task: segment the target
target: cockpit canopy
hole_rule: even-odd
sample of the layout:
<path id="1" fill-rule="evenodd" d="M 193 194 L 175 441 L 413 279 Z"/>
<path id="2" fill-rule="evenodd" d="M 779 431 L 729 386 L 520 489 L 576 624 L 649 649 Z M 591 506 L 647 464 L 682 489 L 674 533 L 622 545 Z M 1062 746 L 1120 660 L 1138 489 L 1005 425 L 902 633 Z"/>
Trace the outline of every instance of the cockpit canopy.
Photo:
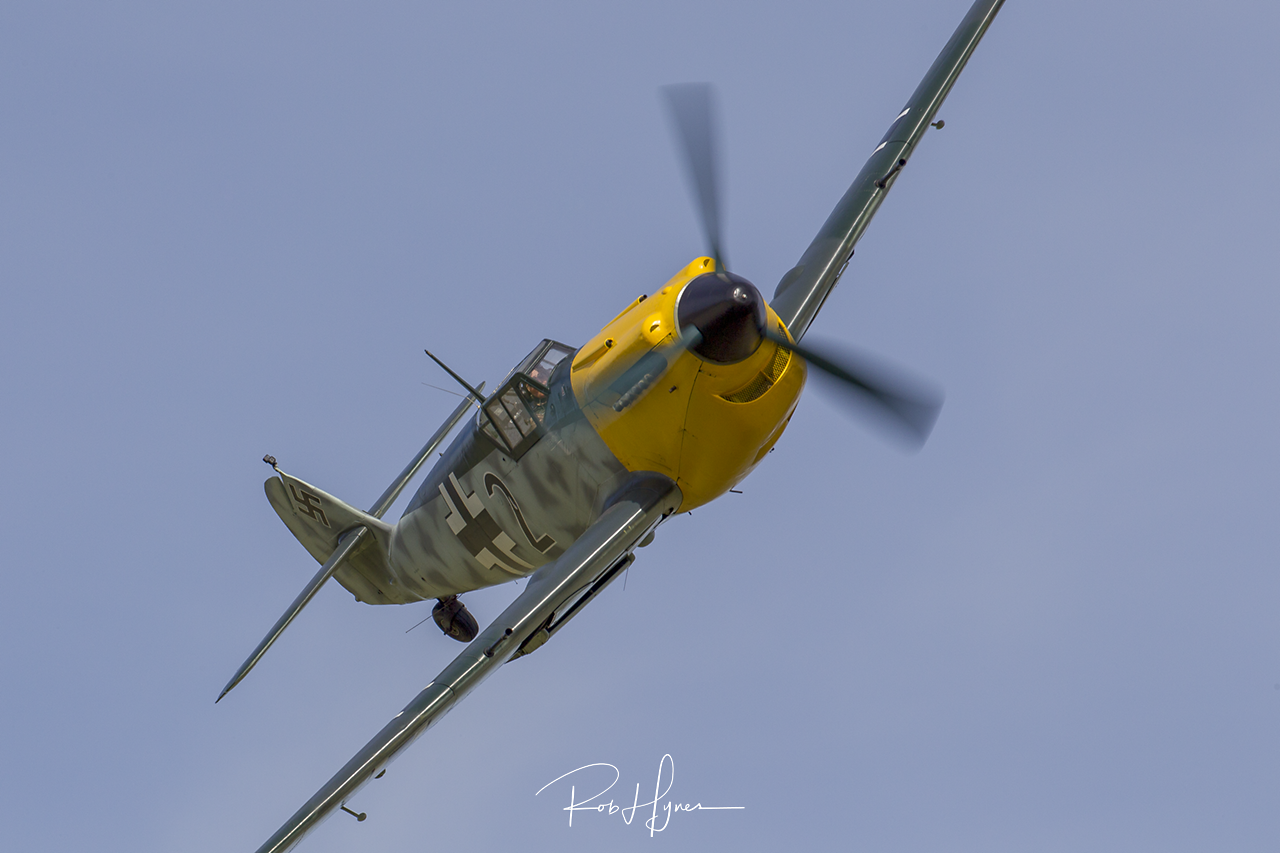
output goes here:
<path id="1" fill-rule="evenodd" d="M 576 352 L 573 347 L 545 338 L 533 351 L 514 368 L 510 375 L 523 373 L 545 388 L 548 386 L 551 373 L 560 361 Z"/>
<path id="2" fill-rule="evenodd" d="M 552 371 L 562 361 L 573 353 L 574 349 L 556 341 L 545 339 L 513 369 L 499 389 L 487 399 L 477 419 L 481 431 L 501 449 L 517 459 L 538 441 L 542 434 L 549 392 L 548 387 Z"/>

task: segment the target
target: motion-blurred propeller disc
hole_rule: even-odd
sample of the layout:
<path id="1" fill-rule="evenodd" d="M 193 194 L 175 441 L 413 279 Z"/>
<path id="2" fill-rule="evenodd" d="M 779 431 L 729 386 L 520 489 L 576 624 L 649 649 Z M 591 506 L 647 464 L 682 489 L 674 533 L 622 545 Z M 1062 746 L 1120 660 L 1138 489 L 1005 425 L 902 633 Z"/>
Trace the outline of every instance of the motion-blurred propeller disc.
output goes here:
<path id="1" fill-rule="evenodd" d="M 914 449 L 925 443 L 941 410 L 942 394 L 864 356 L 836 355 L 765 333 L 766 337 L 800 357 L 834 380 L 847 398 L 878 417 L 872 419 Z M 701 83 L 666 86 L 664 91 L 711 255 L 715 259 L 718 275 L 693 280 L 720 278 L 727 272 L 721 235 L 717 141 L 710 84 Z M 758 291 L 743 279 L 744 287 L 733 288 L 739 282 L 724 276 L 725 293 L 707 291 L 706 298 L 681 305 L 680 325 L 700 331 L 696 344 L 685 341 L 684 346 L 713 361 L 731 363 L 754 352 L 764 328 L 763 323 L 740 329 L 739 314 L 746 316 L 747 288 L 758 297 Z M 732 295 L 741 291 L 744 311 L 736 311 Z M 747 331 L 756 332 L 753 344 Z"/>
<path id="2" fill-rule="evenodd" d="M 769 339 L 805 359 L 807 363 L 837 381 L 852 401 L 869 407 L 883 418 L 883 425 L 888 427 L 894 436 L 906 442 L 910 447 L 917 449 L 925 443 L 938 417 L 942 403 L 942 393 L 910 379 L 865 356 L 855 356 L 845 353 L 838 356 L 788 341 L 771 334 Z"/>
<path id="3" fill-rule="evenodd" d="M 708 83 L 665 86 L 664 91 L 684 157 L 687 175 L 694 192 L 710 255 L 716 262 L 718 271 L 726 269 L 720 226 L 719 186 L 717 144 L 713 115 L 712 90 Z"/>

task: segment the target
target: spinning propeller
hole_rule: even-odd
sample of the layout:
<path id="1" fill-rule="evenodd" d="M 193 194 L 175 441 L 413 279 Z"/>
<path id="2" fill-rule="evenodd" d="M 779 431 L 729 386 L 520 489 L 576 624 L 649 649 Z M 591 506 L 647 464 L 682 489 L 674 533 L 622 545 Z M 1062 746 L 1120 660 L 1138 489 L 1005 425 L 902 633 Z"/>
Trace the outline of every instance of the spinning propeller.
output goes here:
<path id="1" fill-rule="evenodd" d="M 723 253 L 720 229 L 718 160 L 711 88 L 708 84 L 679 84 L 663 88 L 682 148 L 687 178 L 695 193 L 699 216 L 709 248 L 708 254 L 716 261 L 717 271 L 727 270 Z"/>
<path id="2" fill-rule="evenodd" d="M 699 217 L 717 272 L 694 279 L 681 297 L 678 322 L 682 329 L 693 325 L 699 333 L 685 345 L 695 353 L 719 361 L 732 361 L 750 354 L 766 338 L 796 355 L 831 379 L 840 396 L 875 416 L 873 420 L 915 449 L 927 440 L 942 405 L 942 394 L 864 356 L 838 355 L 793 342 L 766 328 L 763 296 L 749 281 L 727 271 L 720 228 L 719 186 L 711 86 L 707 84 L 682 84 L 663 88 L 682 152 L 687 176 L 694 194 Z"/>

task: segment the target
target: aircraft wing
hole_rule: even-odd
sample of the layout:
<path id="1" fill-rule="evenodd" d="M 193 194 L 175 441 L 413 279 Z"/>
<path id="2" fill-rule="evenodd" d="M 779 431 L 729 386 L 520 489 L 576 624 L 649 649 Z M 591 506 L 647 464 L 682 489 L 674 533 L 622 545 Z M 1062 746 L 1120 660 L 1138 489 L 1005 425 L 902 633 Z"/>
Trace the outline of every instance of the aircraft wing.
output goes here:
<path id="1" fill-rule="evenodd" d="M 534 573 L 521 595 L 309 800 L 260 848 L 257 853 L 283 853 L 296 845 L 306 833 L 339 808 L 357 789 L 387 766 L 394 757 L 448 712 L 461 698 L 504 663 L 539 646 L 631 562 L 634 547 L 662 518 L 674 511 L 683 498 L 672 480 L 657 474 L 635 474 L 610 500 L 600 518 L 557 559 Z"/>
<path id="2" fill-rule="evenodd" d="M 928 127 L 1004 0 L 976 0 L 911 97 L 796 266 L 786 273 L 778 285 L 771 304 L 796 342 L 801 339 L 835 285 L 852 255 L 855 246 Z"/>

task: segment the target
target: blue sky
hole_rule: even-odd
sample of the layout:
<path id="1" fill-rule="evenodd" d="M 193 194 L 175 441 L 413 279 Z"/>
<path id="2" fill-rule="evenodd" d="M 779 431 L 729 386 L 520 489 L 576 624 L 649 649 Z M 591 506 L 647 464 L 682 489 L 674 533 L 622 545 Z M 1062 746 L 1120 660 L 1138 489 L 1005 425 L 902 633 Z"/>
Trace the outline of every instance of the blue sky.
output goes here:
<path id="1" fill-rule="evenodd" d="M 1280 629 L 1277 625 L 1277 316 L 1277 8 L 1262 2 L 1040 4 L 1009 0 L 870 229 L 811 337 L 874 350 L 945 386 L 948 400 L 928 447 L 912 456 L 884 444 L 811 386 L 778 449 L 736 494 L 665 525 L 628 574 L 536 655 L 504 668 L 351 802 L 370 819 L 332 818 L 299 850 L 558 849 L 1273 850 L 1280 830 Z M 368 505 L 457 402 L 420 349 L 428 346 L 476 381 L 498 379 L 543 336 L 579 345 L 638 294 L 651 292 L 703 249 L 657 91 L 663 83 L 714 81 L 724 128 L 727 256 L 766 293 L 796 260 L 967 9 L 966 0 L 838 3 L 458 4 L 7 4 L 0 12 L 0 425 L 5 594 L 0 600 L 0 795 L 5 850 L 252 851 L 458 651 L 420 621 L 429 607 L 371 608 L 326 587 L 245 682 L 215 708 L 218 690 L 315 569 L 264 500 L 262 455 L 355 504 Z M 533 793 L 560 774 L 597 761 L 619 766 L 622 790 L 651 787 L 663 754 L 675 759 L 674 799 L 746 808 L 678 816 L 661 836 L 594 814 L 568 828 L 561 803 Z M 509 586 L 469 597 L 483 623 L 518 591 Z"/>

